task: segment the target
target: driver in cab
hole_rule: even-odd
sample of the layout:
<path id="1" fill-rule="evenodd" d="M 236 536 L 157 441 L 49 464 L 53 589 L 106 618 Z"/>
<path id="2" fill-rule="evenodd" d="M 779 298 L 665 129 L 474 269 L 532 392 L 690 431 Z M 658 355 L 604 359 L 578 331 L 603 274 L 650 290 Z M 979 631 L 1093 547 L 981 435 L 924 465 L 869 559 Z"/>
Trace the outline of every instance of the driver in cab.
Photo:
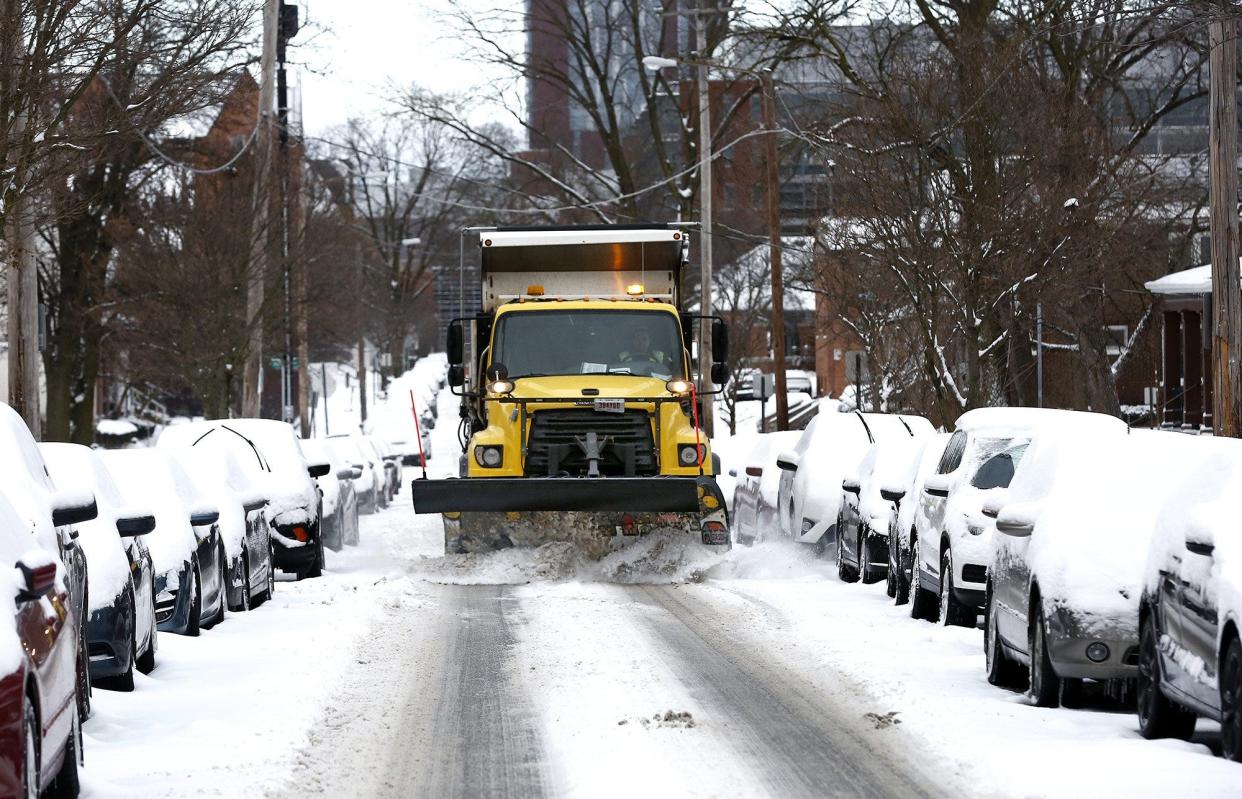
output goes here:
<path id="1" fill-rule="evenodd" d="M 650 363 L 662 366 L 667 366 L 669 361 L 668 354 L 652 348 L 652 339 L 650 334 L 646 329 L 640 328 L 633 335 L 630 349 L 619 353 L 618 360 L 624 363 Z"/>

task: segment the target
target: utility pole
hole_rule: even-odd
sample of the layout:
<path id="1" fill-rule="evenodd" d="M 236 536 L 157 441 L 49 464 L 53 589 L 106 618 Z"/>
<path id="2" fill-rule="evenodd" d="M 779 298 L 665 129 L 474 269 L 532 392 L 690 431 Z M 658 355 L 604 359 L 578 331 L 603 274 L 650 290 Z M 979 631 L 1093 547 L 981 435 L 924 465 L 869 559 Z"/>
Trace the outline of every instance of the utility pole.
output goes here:
<path id="1" fill-rule="evenodd" d="M 1237 50 L 1236 23 L 1224 3 L 1214 8 L 1215 15 L 1209 21 L 1210 131 L 1209 154 L 1210 193 L 1210 230 L 1212 271 L 1212 305 L 1214 318 L 1212 346 L 1214 394 L 1213 422 L 1215 435 L 1238 437 L 1242 432 L 1242 371 L 1238 362 L 1242 354 L 1242 292 L 1239 265 L 1239 229 L 1237 195 L 1237 127 L 1236 84 Z"/>
<path id="2" fill-rule="evenodd" d="M 277 111 L 280 164 L 280 234 L 284 304 L 284 351 L 282 361 L 282 403 L 281 418 L 287 423 L 293 423 L 300 407 L 303 417 L 302 426 L 305 430 L 308 419 L 304 402 L 295 402 L 294 381 L 294 312 L 293 307 L 294 281 L 291 243 L 294 223 L 294 194 L 289 142 L 288 93 L 286 68 L 287 42 L 298 33 L 298 7 L 281 1 L 279 11 L 276 56 L 277 65 L 276 74 Z"/>
<path id="3" fill-rule="evenodd" d="M 263 364 L 265 284 L 269 268 L 269 240 L 271 189 L 271 114 L 274 90 L 273 84 L 280 0 L 265 0 L 263 23 L 263 49 L 260 64 L 258 124 L 255 142 L 255 165 L 250 266 L 248 277 L 246 317 L 249 334 L 249 345 L 243 377 L 242 416 L 259 417 L 261 408 L 261 375 Z"/>
<path id="4" fill-rule="evenodd" d="M 775 89 L 772 69 L 762 72 L 762 107 L 766 137 L 766 168 L 768 217 L 770 241 L 770 259 L 774 365 L 775 372 L 776 430 L 782 431 L 788 430 L 788 399 L 786 383 L 786 352 L 783 298 L 783 288 L 779 186 L 778 135 L 775 112 Z"/>

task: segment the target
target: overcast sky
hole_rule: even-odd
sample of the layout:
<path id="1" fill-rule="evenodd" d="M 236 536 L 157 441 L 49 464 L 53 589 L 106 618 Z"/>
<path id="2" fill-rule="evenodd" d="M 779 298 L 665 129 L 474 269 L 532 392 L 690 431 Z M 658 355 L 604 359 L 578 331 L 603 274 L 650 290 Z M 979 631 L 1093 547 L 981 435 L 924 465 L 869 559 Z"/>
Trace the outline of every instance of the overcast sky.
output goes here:
<path id="1" fill-rule="evenodd" d="M 320 135 L 351 116 L 381 112 L 386 106 L 384 99 L 391 84 L 405 86 L 416 82 L 438 93 L 470 90 L 483 76 L 479 65 L 463 59 L 458 41 L 446 22 L 437 18 L 437 9 L 447 5 L 443 0 L 298 0 L 304 28 L 290 44 L 289 59 L 298 62 L 304 130 L 311 135 Z"/>

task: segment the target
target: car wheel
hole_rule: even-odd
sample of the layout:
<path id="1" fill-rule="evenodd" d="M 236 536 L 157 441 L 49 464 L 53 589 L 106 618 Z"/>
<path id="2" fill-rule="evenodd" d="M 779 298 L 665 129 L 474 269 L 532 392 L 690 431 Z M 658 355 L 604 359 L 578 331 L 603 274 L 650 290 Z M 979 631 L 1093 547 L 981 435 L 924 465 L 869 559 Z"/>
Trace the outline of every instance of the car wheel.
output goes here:
<path id="1" fill-rule="evenodd" d="M 73 719 L 68 743 L 61 766 L 48 790 L 44 795 L 50 799 L 76 799 L 80 792 L 80 784 L 78 768 L 81 750 L 81 717 L 75 712 Z"/>
<path id="2" fill-rule="evenodd" d="M 956 595 L 954 584 L 952 556 L 950 549 L 946 548 L 941 560 L 939 611 L 939 622 L 945 626 L 974 627 L 977 621 L 975 613 L 960 602 Z"/>
<path id="3" fill-rule="evenodd" d="M 1029 650 L 1031 659 L 1029 694 L 1038 707 L 1053 708 L 1059 706 L 1060 682 L 1053 668 L 1047 646 L 1046 622 L 1040 601 L 1036 598 L 1031 602 L 1035 607 L 1035 619 L 1030 632 Z"/>
<path id="4" fill-rule="evenodd" d="M 859 561 L 860 565 L 859 569 L 861 580 L 864 584 L 873 584 L 879 581 L 881 577 L 879 570 L 873 563 L 871 559 L 870 547 L 865 532 L 860 529 L 858 542 L 859 552 Z"/>
<path id="5" fill-rule="evenodd" d="M 305 571 L 304 576 L 308 578 L 316 578 L 321 577 L 324 565 L 324 547 L 321 535 L 316 540 L 316 551 L 313 562 Z"/>
<path id="6" fill-rule="evenodd" d="M 187 624 L 186 635 L 193 637 L 200 634 L 202 627 L 202 598 L 200 574 L 196 559 L 192 561 L 190 589 L 192 593 L 190 600 L 189 618 Z"/>
<path id="7" fill-rule="evenodd" d="M 1159 655 L 1155 624 L 1149 613 L 1141 622 L 1140 635 L 1138 673 L 1136 684 L 1136 701 L 1140 733 L 1146 739 L 1169 738 L 1189 740 L 1193 733 L 1197 719 L 1194 713 L 1171 701 L 1165 696 L 1160 684 Z"/>
<path id="8" fill-rule="evenodd" d="M 839 579 L 843 582 L 852 583 L 858 581 L 858 572 L 854 568 L 847 565 L 844 559 L 844 547 L 843 534 L 844 528 L 841 519 L 838 517 L 836 543 L 836 560 Z"/>
<path id="9" fill-rule="evenodd" d="M 920 560 L 920 545 L 916 537 L 913 549 L 912 556 L 911 584 L 910 593 L 910 614 L 912 618 L 934 623 L 938 620 L 936 599 L 932 593 L 922 587 L 918 572 Z"/>
<path id="10" fill-rule="evenodd" d="M 23 796 L 27 799 L 38 799 L 40 792 L 39 786 L 40 782 L 39 769 L 41 750 L 41 739 L 36 711 L 28 696 L 23 698 L 24 711 L 24 744 L 22 780 Z"/>
<path id="11" fill-rule="evenodd" d="M 890 548 L 895 578 L 895 585 L 894 604 L 899 605 L 906 604 L 910 599 L 911 574 L 907 573 L 901 557 L 900 542 L 895 534 L 890 539 Z"/>
<path id="12" fill-rule="evenodd" d="M 1242 761 L 1242 642 L 1235 636 L 1229 643 L 1226 649 L 1221 670 L 1222 751 L 1224 756 L 1235 761 Z"/>
<path id="13" fill-rule="evenodd" d="M 151 641 L 145 651 L 137 656 L 135 661 L 138 671 L 144 674 L 149 674 L 155 669 L 156 663 L 156 649 L 154 635 L 157 633 L 153 633 Z"/>
<path id="14" fill-rule="evenodd" d="M 998 627 L 998 611 L 989 586 L 985 608 L 986 618 L 984 634 L 985 659 L 988 683 L 998 687 L 1016 689 L 1022 687 L 1022 670 L 1020 665 L 1009 658 L 999 638 Z"/>

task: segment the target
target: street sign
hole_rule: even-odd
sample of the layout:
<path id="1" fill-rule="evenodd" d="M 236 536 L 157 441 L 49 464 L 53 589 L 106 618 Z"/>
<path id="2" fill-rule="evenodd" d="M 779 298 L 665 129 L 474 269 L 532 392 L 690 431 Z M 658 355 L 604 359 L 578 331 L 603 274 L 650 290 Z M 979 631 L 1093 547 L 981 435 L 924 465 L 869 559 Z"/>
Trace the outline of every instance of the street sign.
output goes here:
<path id="1" fill-rule="evenodd" d="M 752 376 L 752 395 L 757 399 L 764 401 L 772 396 L 775 390 L 775 375 L 756 372 Z"/>
<path id="2" fill-rule="evenodd" d="M 269 366 L 273 369 L 281 369 L 283 365 L 281 357 L 271 357 Z"/>

